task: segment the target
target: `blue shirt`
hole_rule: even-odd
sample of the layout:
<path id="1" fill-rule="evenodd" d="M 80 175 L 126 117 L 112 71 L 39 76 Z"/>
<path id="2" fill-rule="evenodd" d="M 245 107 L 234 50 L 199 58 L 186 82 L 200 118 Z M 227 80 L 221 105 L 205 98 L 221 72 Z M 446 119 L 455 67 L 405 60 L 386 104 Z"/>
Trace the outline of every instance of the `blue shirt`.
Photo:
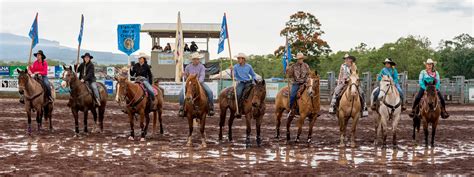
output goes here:
<path id="1" fill-rule="evenodd" d="M 436 89 L 439 90 L 440 84 L 440 77 L 438 71 L 436 71 L 436 77 L 433 77 L 428 74 L 426 70 L 422 70 L 419 75 L 419 84 L 422 89 L 426 90 L 426 86 L 425 81 L 429 83 L 434 81 L 436 84 Z"/>
<path id="2" fill-rule="evenodd" d="M 246 63 L 242 66 L 239 64 L 235 64 L 233 67 L 234 72 L 235 70 L 235 76 L 234 76 L 237 81 L 249 81 L 256 78 L 256 75 L 251 65 L 250 65 Z"/>
<path id="3" fill-rule="evenodd" d="M 187 65 L 185 69 L 185 73 L 190 74 L 196 74 L 198 78 L 199 82 L 204 82 L 205 77 L 205 73 L 206 69 L 204 65 L 200 63 L 196 65 L 195 65 L 191 63 Z"/>
<path id="4" fill-rule="evenodd" d="M 399 82 L 398 73 L 397 69 L 393 68 L 388 68 L 386 67 L 382 69 L 379 74 L 377 78 L 377 81 L 381 81 L 382 77 L 382 76 L 386 75 L 384 76 L 390 76 L 393 80 L 395 84 L 398 84 Z"/>

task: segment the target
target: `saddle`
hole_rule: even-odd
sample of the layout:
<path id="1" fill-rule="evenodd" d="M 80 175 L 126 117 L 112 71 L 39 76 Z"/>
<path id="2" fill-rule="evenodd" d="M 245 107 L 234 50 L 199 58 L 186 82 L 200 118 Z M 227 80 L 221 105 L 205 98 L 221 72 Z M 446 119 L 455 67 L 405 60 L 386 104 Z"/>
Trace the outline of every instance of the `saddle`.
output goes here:
<path id="1" fill-rule="evenodd" d="M 346 93 L 344 92 L 348 89 L 349 85 L 350 84 L 345 84 L 343 88 L 341 89 L 340 93 L 337 93 L 336 102 L 336 104 L 335 104 L 337 108 L 339 105 L 339 103 L 342 97 L 343 93 Z M 335 92 L 334 94 L 336 94 Z"/>
<path id="2" fill-rule="evenodd" d="M 91 87 L 91 84 L 87 82 L 83 84 L 85 84 L 86 85 L 87 91 L 92 97 L 93 98 L 95 98 L 95 93 L 94 95 L 93 91 Z M 100 93 L 100 87 L 97 88 L 99 92 Z M 100 94 L 99 95 L 100 98 Z M 99 97 L 98 99 L 100 99 Z"/>
<path id="3" fill-rule="evenodd" d="M 47 88 L 43 81 L 42 77 L 39 77 L 39 75 L 34 75 L 33 79 L 34 77 L 34 81 L 35 80 L 40 84 L 44 92 L 48 91 L 47 90 Z M 44 100 L 49 100 L 49 99 L 46 93 L 44 93 L 43 96 L 44 96 Z M 50 93 L 51 95 L 53 94 L 51 93 Z M 52 93 L 52 88 L 51 91 Z"/>
<path id="4" fill-rule="evenodd" d="M 246 87 L 244 89 L 242 93 L 242 100 L 246 100 L 250 94 L 250 93 L 254 86 L 254 84 L 246 84 Z"/>

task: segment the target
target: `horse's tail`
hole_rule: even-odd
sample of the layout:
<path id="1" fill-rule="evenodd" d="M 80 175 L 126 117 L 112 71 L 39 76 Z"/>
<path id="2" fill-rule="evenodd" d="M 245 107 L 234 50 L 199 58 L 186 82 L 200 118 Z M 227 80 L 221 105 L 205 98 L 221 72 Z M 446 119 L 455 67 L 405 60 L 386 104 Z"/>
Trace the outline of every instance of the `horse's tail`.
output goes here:
<path id="1" fill-rule="evenodd" d="M 419 132 L 421 124 L 421 119 L 419 115 L 415 115 L 413 119 L 413 125 L 414 129 L 418 130 Z"/>

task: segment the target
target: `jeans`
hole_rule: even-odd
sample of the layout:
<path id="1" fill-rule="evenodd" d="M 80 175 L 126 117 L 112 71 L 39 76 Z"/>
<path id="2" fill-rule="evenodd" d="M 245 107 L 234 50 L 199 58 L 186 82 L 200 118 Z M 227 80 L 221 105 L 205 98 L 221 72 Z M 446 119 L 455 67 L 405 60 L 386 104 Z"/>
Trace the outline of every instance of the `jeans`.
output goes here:
<path id="1" fill-rule="evenodd" d="M 51 96 L 51 86 L 49 80 L 47 76 L 42 76 L 42 80 L 44 85 L 45 85 L 46 89 L 46 95 L 49 99 Z"/>
<path id="2" fill-rule="evenodd" d="M 94 94 L 96 99 L 100 99 L 100 95 L 98 89 L 97 83 L 96 82 L 92 82 L 91 81 L 90 86 Z"/>
<path id="3" fill-rule="evenodd" d="M 205 91 L 207 95 L 208 99 L 208 102 L 211 109 L 213 109 L 214 106 L 213 101 L 213 94 L 211 89 L 203 82 L 200 83 L 202 87 Z M 184 88 L 182 89 L 181 90 L 179 94 L 179 103 L 181 107 L 184 106 L 184 100 L 185 102 L 184 95 Z"/>
<path id="4" fill-rule="evenodd" d="M 142 82 L 144 86 L 145 86 L 151 96 L 154 97 L 155 96 L 154 93 L 153 88 L 149 82 L 147 81 L 149 80 L 143 80 Z"/>
<path id="5" fill-rule="evenodd" d="M 290 109 L 294 107 L 293 106 L 296 100 L 297 93 L 301 85 L 302 84 L 293 83 L 295 84 L 292 84 L 290 95 Z"/>
<path id="6" fill-rule="evenodd" d="M 397 84 L 395 85 L 399 93 L 400 97 L 400 98 L 403 104 L 404 97 L 404 94 L 401 88 L 400 84 Z M 379 93 L 380 93 L 380 87 L 377 87 L 377 88 L 374 93 L 373 98 L 374 104 L 377 101 Z"/>
<path id="7" fill-rule="evenodd" d="M 244 89 L 252 84 L 252 81 L 239 81 L 237 84 L 236 88 L 237 96 L 239 103 L 240 103 L 242 98 Z"/>
<path id="8" fill-rule="evenodd" d="M 415 100 L 413 104 L 413 107 L 411 108 L 415 109 L 418 105 L 422 98 L 424 94 L 424 89 L 420 87 L 420 88 L 415 98 Z M 442 96 L 440 91 L 438 90 L 437 89 L 437 93 L 440 100 L 440 102 L 443 108 L 445 107 L 445 101 L 443 96 Z"/>

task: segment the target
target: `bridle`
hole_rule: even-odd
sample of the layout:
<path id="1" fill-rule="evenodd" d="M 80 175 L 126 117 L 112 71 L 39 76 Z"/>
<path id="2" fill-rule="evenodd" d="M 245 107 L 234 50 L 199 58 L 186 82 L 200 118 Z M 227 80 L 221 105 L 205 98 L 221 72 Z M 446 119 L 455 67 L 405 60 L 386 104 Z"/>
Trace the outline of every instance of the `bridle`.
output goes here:
<path id="1" fill-rule="evenodd" d="M 434 110 L 438 109 L 439 103 L 438 104 L 439 100 L 437 95 L 437 91 L 435 88 L 433 92 L 435 99 L 434 104 L 435 104 L 431 110 L 432 111 L 436 111 Z M 426 98 L 423 98 L 423 102 L 428 104 L 428 111 L 424 110 L 426 112 L 430 111 L 431 106 L 429 104 L 428 100 L 426 100 L 430 93 L 428 92 L 428 88 L 425 91 L 424 97 Z M 428 87 L 433 87 L 434 86 L 430 86 Z"/>
<path id="2" fill-rule="evenodd" d="M 19 80 L 24 80 L 25 82 L 25 86 L 20 86 L 20 84 L 18 84 L 19 90 L 23 90 L 24 92 L 26 85 L 29 85 L 30 79 L 32 79 L 30 75 L 26 73 L 19 75 Z M 32 96 L 26 96 L 25 94 L 25 99 L 29 101 L 31 101 L 37 98 L 42 94 L 44 93 L 44 91 L 42 88 L 41 91 L 38 93 Z"/>
<path id="3" fill-rule="evenodd" d="M 401 105 L 401 100 L 400 100 L 396 103 L 398 104 L 392 105 L 388 103 L 387 104 L 386 98 L 388 94 L 390 91 L 391 89 L 391 93 L 395 93 L 395 91 L 394 86 L 391 80 L 381 80 L 385 82 L 389 82 L 389 84 L 387 90 L 384 90 L 380 89 L 380 92 L 384 92 L 384 95 L 382 99 L 383 104 L 387 107 L 387 111 L 389 115 L 389 119 L 390 121 L 393 117 L 393 114 L 397 108 L 399 108 Z M 380 93 L 379 94 L 380 96 Z"/>

